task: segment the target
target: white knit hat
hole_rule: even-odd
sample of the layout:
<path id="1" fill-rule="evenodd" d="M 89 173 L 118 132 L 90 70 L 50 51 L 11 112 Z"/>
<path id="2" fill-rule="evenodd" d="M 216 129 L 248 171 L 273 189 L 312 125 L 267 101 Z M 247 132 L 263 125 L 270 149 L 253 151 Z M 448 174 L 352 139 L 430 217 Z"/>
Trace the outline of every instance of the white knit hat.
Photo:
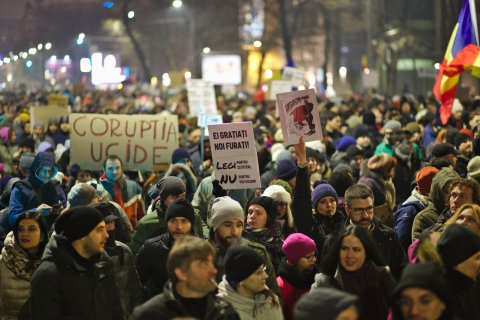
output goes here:
<path id="1" fill-rule="evenodd" d="M 215 198 L 211 210 L 212 218 L 211 220 L 214 231 L 222 224 L 227 221 L 234 220 L 234 219 L 244 222 L 244 214 L 242 206 L 238 202 L 227 196 Z"/>
<path id="2" fill-rule="evenodd" d="M 267 188 L 266 188 L 262 194 L 262 196 L 266 196 L 271 198 L 275 201 L 280 201 L 285 202 L 288 204 L 286 213 L 288 217 L 288 223 L 290 227 L 294 227 L 293 219 L 293 215 L 292 215 L 290 206 L 291 202 L 292 201 L 291 196 L 282 186 L 278 185 L 272 185 Z"/>
<path id="3" fill-rule="evenodd" d="M 462 104 L 457 97 L 456 99 L 455 97 L 453 104 L 451 113 L 453 114 L 458 111 L 461 112 L 463 112 L 464 108 Z"/>

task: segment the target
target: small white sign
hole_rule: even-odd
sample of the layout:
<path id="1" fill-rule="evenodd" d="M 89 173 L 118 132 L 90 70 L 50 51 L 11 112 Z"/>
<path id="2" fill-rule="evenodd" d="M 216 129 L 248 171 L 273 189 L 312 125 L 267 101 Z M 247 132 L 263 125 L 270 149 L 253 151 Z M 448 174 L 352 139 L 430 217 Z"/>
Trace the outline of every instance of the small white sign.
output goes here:
<path id="1" fill-rule="evenodd" d="M 199 110 L 204 109 L 207 114 L 218 114 L 217 109 L 216 98 L 213 83 L 211 82 L 199 79 L 188 79 L 186 83 L 187 87 L 187 93 L 189 104 L 190 111 L 190 115 L 195 116 L 199 115 Z"/>
<path id="2" fill-rule="evenodd" d="M 314 88 L 306 90 L 277 94 L 277 108 L 280 115 L 283 136 L 285 144 L 295 144 L 299 142 L 300 137 L 304 136 L 304 142 L 323 139 L 323 137 L 317 105 L 316 97 Z"/>

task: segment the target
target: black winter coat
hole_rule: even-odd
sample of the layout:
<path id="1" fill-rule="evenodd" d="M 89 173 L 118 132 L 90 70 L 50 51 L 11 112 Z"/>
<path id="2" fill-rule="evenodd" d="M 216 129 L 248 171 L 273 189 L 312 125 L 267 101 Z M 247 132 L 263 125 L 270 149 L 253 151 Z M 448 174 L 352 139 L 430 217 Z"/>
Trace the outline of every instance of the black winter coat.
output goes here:
<path id="1" fill-rule="evenodd" d="M 79 261 L 76 255 L 79 257 L 67 239 L 61 235 L 55 235 L 46 247 L 42 262 L 34 274 L 31 283 L 31 308 L 32 320 L 124 320 L 124 315 L 122 309 L 113 271 L 113 263 L 106 253 L 97 256 L 89 266 Z"/>
<path id="2" fill-rule="evenodd" d="M 180 302 L 175 296 L 173 290 L 173 286 L 171 282 L 167 282 L 165 286 L 162 294 L 157 295 L 142 305 L 136 308 L 129 320 L 168 320 L 178 318 L 189 317 L 189 315 Z M 240 320 L 239 316 L 231 305 L 227 302 L 211 293 L 207 296 L 207 302 L 206 313 L 204 319 L 207 320 Z"/>

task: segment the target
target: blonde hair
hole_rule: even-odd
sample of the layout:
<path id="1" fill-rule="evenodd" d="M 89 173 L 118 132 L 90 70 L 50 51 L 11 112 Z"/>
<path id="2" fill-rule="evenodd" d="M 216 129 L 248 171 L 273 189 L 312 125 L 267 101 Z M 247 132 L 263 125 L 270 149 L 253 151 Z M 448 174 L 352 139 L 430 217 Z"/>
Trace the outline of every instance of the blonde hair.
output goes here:
<path id="1" fill-rule="evenodd" d="M 444 224 L 446 226 L 456 223 L 460 215 L 460 213 L 468 209 L 472 210 L 474 214 L 473 217 L 477 225 L 480 226 L 480 206 L 475 204 L 464 204 L 458 209 L 456 211 Z"/>

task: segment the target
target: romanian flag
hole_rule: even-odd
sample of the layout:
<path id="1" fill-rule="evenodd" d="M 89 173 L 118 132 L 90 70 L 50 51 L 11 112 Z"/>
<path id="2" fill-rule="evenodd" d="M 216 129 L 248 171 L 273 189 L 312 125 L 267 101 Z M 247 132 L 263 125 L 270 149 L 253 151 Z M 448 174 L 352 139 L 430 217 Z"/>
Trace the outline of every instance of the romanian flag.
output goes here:
<path id="1" fill-rule="evenodd" d="M 476 45 L 476 41 L 474 33 L 474 27 L 471 17 L 469 1 L 465 0 L 459 17 L 452 34 L 443 60 L 438 73 L 433 90 L 436 97 L 441 102 L 440 113 L 440 117 L 443 124 L 447 122 L 450 116 L 455 95 L 461 72 L 468 69 L 473 69 L 474 76 L 477 76 L 477 68 L 480 67 L 480 48 Z"/>

